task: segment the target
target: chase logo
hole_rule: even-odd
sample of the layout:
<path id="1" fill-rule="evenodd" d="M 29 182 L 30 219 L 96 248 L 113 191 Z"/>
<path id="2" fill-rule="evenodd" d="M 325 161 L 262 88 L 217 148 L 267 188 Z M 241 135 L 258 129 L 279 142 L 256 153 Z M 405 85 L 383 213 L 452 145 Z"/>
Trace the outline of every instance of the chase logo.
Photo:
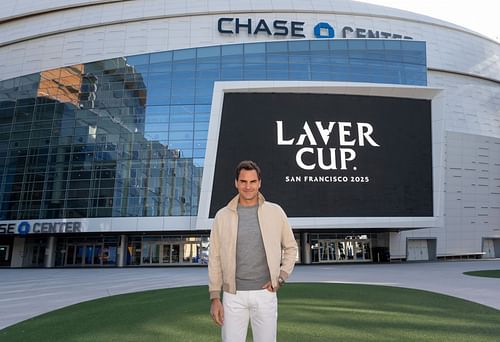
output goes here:
<path id="1" fill-rule="evenodd" d="M 19 222 L 18 229 L 18 234 L 21 235 L 26 235 L 30 233 L 30 229 L 31 227 L 29 223 L 30 222 L 24 221 L 20 223 Z"/>
<path id="2" fill-rule="evenodd" d="M 314 36 L 317 38 L 334 38 L 335 36 L 335 32 L 332 26 L 328 23 L 324 22 L 321 22 L 314 26 Z"/>

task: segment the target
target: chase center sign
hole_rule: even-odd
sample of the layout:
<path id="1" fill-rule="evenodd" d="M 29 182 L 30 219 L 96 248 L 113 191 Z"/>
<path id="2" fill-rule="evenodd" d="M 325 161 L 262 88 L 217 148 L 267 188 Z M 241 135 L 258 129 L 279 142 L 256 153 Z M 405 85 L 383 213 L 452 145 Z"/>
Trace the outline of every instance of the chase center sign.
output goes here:
<path id="1" fill-rule="evenodd" d="M 214 175 L 213 190 L 208 217 L 214 217 L 216 211 L 226 204 L 228 198 L 235 194 L 233 168 L 241 159 L 252 159 L 261 165 L 263 171 L 262 190 L 264 196 L 284 207 L 290 217 L 433 217 L 431 100 L 374 96 L 302 93 L 226 93 L 223 101 Z"/>
<path id="2" fill-rule="evenodd" d="M 86 230 L 86 222 L 78 221 L 65 221 L 61 220 L 57 221 L 49 221 L 46 220 L 42 221 L 25 221 L 1 223 L 0 226 L 0 235 L 18 235 L 25 236 L 31 234 L 50 234 L 73 233 L 80 233 Z"/>
<path id="3" fill-rule="evenodd" d="M 313 24 L 312 32 L 306 32 L 304 28 L 305 21 L 278 19 L 272 20 L 232 17 L 223 17 L 218 19 L 217 24 L 218 32 L 224 35 L 237 35 L 244 33 L 254 36 L 267 36 L 297 38 L 308 38 L 311 36 L 315 38 L 365 38 L 400 39 L 413 39 L 412 37 L 398 33 L 389 32 L 378 29 L 349 26 L 343 26 L 340 30 L 340 34 L 338 34 L 333 26 L 327 22 L 320 22 Z"/>

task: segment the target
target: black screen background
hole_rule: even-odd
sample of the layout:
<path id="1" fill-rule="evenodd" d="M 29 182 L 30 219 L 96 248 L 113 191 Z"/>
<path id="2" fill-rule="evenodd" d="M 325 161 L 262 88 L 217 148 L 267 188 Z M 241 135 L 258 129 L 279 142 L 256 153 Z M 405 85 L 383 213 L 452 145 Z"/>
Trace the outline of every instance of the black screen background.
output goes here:
<path id="1" fill-rule="evenodd" d="M 421 217 L 433 216 L 431 100 L 369 96 L 324 94 L 258 93 L 227 93 L 224 98 L 209 216 L 214 217 L 217 210 L 224 206 L 237 193 L 234 184 L 234 170 L 239 161 L 246 159 L 257 161 L 262 170 L 262 184 L 261 191 L 267 200 L 280 204 L 290 217 Z M 374 129 L 372 136 L 381 147 L 374 147 L 368 144 L 352 147 L 357 153 L 356 159 L 348 164 L 348 170 L 322 170 L 318 168 L 312 171 L 303 170 L 296 165 L 295 158 L 297 150 L 304 146 L 277 146 L 276 124 L 277 120 L 284 121 L 284 139 L 295 137 L 296 142 L 306 120 L 310 126 L 319 145 L 314 147 L 340 147 L 337 142 L 336 127 L 333 134 L 334 142 L 324 146 L 320 137 L 314 129 L 314 121 L 322 121 L 325 126 L 328 121 L 365 122 L 370 123 Z M 286 176 L 332 176 L 369 177 L 369 183 L 336 183 L 284 182 Z"/>

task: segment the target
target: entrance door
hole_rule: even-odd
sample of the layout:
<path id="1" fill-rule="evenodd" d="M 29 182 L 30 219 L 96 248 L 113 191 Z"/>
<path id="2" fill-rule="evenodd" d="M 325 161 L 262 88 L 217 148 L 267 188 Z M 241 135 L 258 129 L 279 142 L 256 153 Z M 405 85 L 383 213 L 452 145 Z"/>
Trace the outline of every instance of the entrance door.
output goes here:
<path id="1" fill-rule="evenodd" d="M 364 262 L 371 261 L 371 245 L 370 240 L 366 239 L 317 239 L 311 247 L 312 257 L 312 263 L 343 262 Z"/>
<path id="2" fill-rule="evenodd" d="M 143 265 L 148 264 L 159 264 L 160 260 L 160 247 L 161 245 L 155 242 L 144 242 L 142 248 L 142 263 Z"/>
<path id="3" fill-rule="evenodd" d="M 101 266 L 102 252 L 102 244 L 87 243 L 83 244 L 74 244 L 68 245 L 66 255 L 66 261 L 65 265 L 84 266 Z"/>
<path id="4" fill-rule="evenodd" d="M 485 258 L 495 258 L 495 250 L 494 243 L 493 239 L 484 239 L 483 247 L 484 257 Z"/>
<path id="5" fill-rule="evenodd" d="M 45 256 L 45 245 L 40 244 L 36 243 L 27 243 L 25 246 L 25 257 L 23 263 L 23 267 L 40 267 L 44 266 Z"/>
<path id="6" fill-rule="evenodd" d="M 319 262 L 331 262 L 336 260 L 337 259 L 336 254 L 336 247 L 335 245 L 336 241 L 334 240 L 319 240 Z"/>
<path id="7" fill-rule="evenodd" d="M 427 240 L 425 239 L 416 239 L 412 240 L 408 240 L 407 243 L 407 250 L 408 248 L 407 259 L 409 261 L 418 261 L 429 260 L 428 247 Z"/>
<path id="8" fill-rule="evenodd" d="M 93 264 L 94 249 L 94 245 L 86 245 L 85 248 L 85 263 L 86 265 L 90 265 Z"/>
<path id="9" fill-rule="evenodd" d="M 163 253 L 162 258 L 162 263 L 167 264 L 172 264 L 179 263 L 180 261 L 180 244 L 164 244 L 162 250 Z"/>

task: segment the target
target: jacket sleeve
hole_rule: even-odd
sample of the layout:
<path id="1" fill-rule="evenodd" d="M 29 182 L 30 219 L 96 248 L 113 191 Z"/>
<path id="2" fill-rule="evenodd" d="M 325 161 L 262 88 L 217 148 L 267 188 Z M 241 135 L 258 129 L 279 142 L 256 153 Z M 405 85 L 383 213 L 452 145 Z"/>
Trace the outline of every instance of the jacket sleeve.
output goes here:
<path id="1" fill-rule="evenodd" d="M 211 231 L 210 238 L 209 256 L 208 267 L 208 280 L 210 299 L 220 298 L 223 280 L 222 275 L 222 270 L 220 256 L 219 226 L 219 221 L 216 215 Z"/>
<path id="2" fill-rule="evenodd" d="M 288 221 L 286 214 L 282 212 L 283 216 L 282 221 L 283 219 L 281 235 L 281 240 L 282 256 L 280 274 L 281 277 L 286 280 L 293 270 L 296 261 L 297 249 L 298 249 L 296 241 L 294 237 L 292 229 Z"/>

